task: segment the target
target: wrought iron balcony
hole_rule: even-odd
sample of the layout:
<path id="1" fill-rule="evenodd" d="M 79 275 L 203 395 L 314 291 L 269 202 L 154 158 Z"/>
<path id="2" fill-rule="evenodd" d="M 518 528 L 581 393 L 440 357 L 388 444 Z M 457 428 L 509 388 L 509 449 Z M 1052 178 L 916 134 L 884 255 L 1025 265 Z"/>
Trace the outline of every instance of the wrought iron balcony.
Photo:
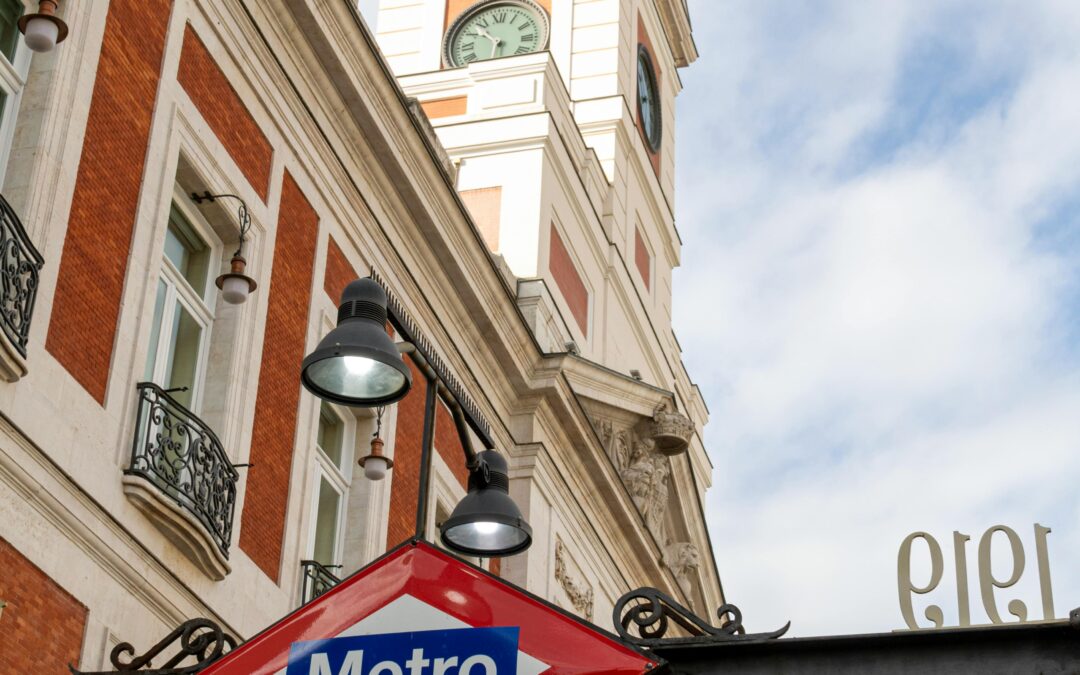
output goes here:
<path id="1" fill-rule="evenodd" d="M 330 571 L 330 567 L 339 568 L 341 566 L 325 566 L 315 561 L 304 559 L 301 563 L 302 571 L 302 604 L 306 604 L 322 595 L 340 582 L 340 578 Z"/>
<path id="2" fill-rule="evenodd" d="M 0 194 L 0 328 L 8 345 L 16 354 L 0 360 L 0 367 L 6 379 L 13 380 L 25 374 L 25 367 L 20 361 L 25 358 L 31 320 L 38 287 L 39 273 L 45 262 L 29 238 L 18 216 L 4 198 Z M 0 348 L 0 356 L 5 356 L 4 350 Z"/>
<path id="3" fill-rule="evenodd" d="M 125 491 L 179 547 L 213 578 L 219 579 L 229 572 L 227 560 L 231 537 L 239 476 L 214 432 L 190 411 L 176 401 L 163 389 L 152 383 L 140 383 L 137 419 L 130 466 L 125 470 Z M 154 489 L 146 490 L 146 482 Z"/>

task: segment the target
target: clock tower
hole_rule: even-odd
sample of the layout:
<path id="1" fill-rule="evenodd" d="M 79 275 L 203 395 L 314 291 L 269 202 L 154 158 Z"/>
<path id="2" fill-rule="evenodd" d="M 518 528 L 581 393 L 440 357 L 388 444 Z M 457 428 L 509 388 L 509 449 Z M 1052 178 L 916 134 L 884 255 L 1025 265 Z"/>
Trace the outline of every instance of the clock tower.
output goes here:
<path id="1" fill-rule="evenodd" d="M 456 187 L 478 230 L 517 296 L 519 307 L 543 353 L 562 356 L 558 368 L 578 396 L 619 478 L 625 483 L 669 570 L 677 569 L 687 602 L 710 612 L 719 604 L 719 588 L 701 508 L 712 470 L 700 438 L 708 410 L 685 370 L 671 323 L 672 271 L 679 263 L 681 242 L 674 220 L 674 100 L 681 86 L 678 71 L 697 57 L 685 0 L 381 0 L 376 20 L 376 39 L 405 93 L 419 102 L 456 170 Z M 658 451 L 645 429 L 667 414 L 689 429 L 690 446 L 671 458 Z M 554 448 L 560 445 L 522 411 L 522 440 Z M 567 515 L 538 496 L 531 482 L 525 500 L 573 530 Z M 531 561 L 528 570 L 510 565 L 507 574 L 527 587 L 539 561 Z M 539 547 L 528 556 L 548 555 Z"/>

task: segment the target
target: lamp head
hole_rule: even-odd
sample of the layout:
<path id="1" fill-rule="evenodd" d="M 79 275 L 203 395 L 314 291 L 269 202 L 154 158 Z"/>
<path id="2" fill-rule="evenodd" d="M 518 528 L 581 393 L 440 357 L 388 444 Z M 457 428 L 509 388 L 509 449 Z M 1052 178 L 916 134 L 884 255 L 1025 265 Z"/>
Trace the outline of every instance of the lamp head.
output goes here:
<path id="1" fill-rule="evenodd" d="M 441 527 L 441 537 L 443 544 L 453 551 L 466 555 L 485 557 L 500 557 L 516 554 L 528 549 L 531 544 L 531 528 L 522 516 L 520 510 L 508 493 L 509 483 L 506 460 L 496 451 L 488 450 L 479 453 L 476 466 L 469 475 L 468 492 Z"/>
<path id="2" fill-rule="evenodd" d="M 386 295 L 382 288 L 369 277 L 352 281 L 344 290 L 338 313 L 338 324 L 302 362 L 301 381 L 306 388 L 321 399 L 346 406 L 371 407 L 392 403 L 404 397 L 411 386 L 411 372 L 385 328 L 387 318 Z"/>

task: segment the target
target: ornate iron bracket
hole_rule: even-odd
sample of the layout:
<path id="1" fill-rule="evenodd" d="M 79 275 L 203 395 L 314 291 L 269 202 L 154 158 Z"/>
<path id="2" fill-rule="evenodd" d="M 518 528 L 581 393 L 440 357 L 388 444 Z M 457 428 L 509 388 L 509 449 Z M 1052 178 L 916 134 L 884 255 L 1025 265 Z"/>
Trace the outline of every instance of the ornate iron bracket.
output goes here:
<path id="1" fill-rule="evenodd" d="M 165 675 L 185 675 L 197 673 L 237 647 L 238 641 L 226 632 L 217 624 L 209 619 L 199 618 L 186 621 L 141 656 L 135 656 L 135 648 L 129 643 L 119 643 L 110 654 L 110 662 L 117 671 L 82 672 L 69 665 L 69 669 L 73 675 L 116 675 L 137 671 L 144 674 Z M 151 659 L 158 656 L 177 640 L 180 651 L 158 668 L 143 668 L 151 665 Z M 197 663 L 182 666 L 178 665 L 191 658 L 197 659 Z M 124 662 L 125 657 L 131 660 Z"/>
<path id="2" fill-rule="evenodd" d="M 650 647 L 735 641 L 756 641 L 779 638 L 790 628 L 790 622 L 774 632 L 747 634 L 743 628 L 741 611 L 733 604 L 724 604 L 716 612 L 723 625 L 718 627 L 711 625 L 669 596 L 656 588 L 644 587 L 625 594 L 617 601 L 613 610 L 613 622 L 620 637 L 626 641 L 639 646 Z M 665 637 L 672 622 L 687 632 L 689 636 Z M 631 633 L 629 629 L 632 622 L 637 628 L 637 634 Z"/>

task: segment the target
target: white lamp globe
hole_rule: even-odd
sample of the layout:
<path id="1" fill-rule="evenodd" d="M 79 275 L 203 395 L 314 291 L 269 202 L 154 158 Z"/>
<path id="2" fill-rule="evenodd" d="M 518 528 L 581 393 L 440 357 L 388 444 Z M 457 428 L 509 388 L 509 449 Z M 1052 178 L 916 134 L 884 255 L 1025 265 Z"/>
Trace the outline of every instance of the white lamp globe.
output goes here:
<path id="1" fill-rule="evenodd" d="M 365 460 L 363 468 L 365 477 L 370 480 L 375 481 L 381 480 L 385 478 L 388 470 L 388 463 L 385 457 L 377 456 L 370 456 Z"/>
<path id="2" fill-rule="evenodd" d="M 236 305 L 243 304 L 246 300 L 250 293 L 251 288 L 250 284 L 246 278 L 237 276 L 229 276 L 223 280 L 222 287 L 222 297 L 225 302 Z"/>
<path id="3" fill-rule="evenodd" d="M 27 22 L 24 37 L 26 46 L 33 51 L 43 53 L 51 51 L 57 43 L 59 35 L 59 25 L 51 19 L 42 17 L 36 17 Z"/>

